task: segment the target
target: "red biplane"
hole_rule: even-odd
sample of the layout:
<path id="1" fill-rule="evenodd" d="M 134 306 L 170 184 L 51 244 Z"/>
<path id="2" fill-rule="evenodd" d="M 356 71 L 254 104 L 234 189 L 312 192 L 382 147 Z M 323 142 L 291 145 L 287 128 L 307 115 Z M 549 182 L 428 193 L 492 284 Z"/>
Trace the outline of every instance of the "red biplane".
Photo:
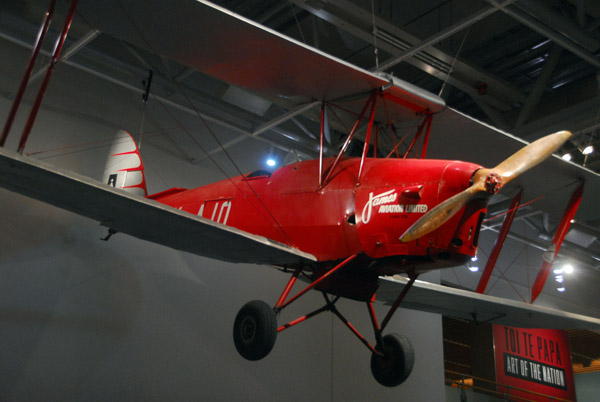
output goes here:
<path id="1" fill-rule="evenodd" d="M 152 13 L 135 14 L 136 0 L 123 5 L 137 21 L 133 24 L 113 16 L 105 3 L 81 1 L 80 10 L 98 29 L 223 80 L 262 93 L 290 98 L 301 112 L 321 105 L 320 158 L 293 163 L 272 172 L 261 170 L 194 189 L 174 188 L 147 196 L 142 160 L 131 135 L 120 132 L 111 153 L 103 183 L 0 149 L 0 186 L 92 218 L 110 228 L 110 234 L 120 232 L 182 250 L 225 261 L 267 264 L 294 272 L 274 307 L 255 300 L 242 307 L 235 320 L 233 335 L 237 351 L 249 361 L 264 358 L 273 348 L 278 333 L 326 310 L 336 314 L 371 351 L 371 370 L 377 381 L 386 386 L 397 386 L 409 376 L 415 359 L 409 340 L 399 335 L 383 333 L 399 305 L 517 326 L 600 327 L 600 320 L 415 281 L 420 273 L 464 264 L 476 254 L 479 233 L 489 199 L 506 184 L 552 155 L 571 134 L 565 131 L 549 135 L 522 148 L 491 169 L 470 162 L 425 159 L 432 121 L 446 108 L 443 99 L 395 78 L 371 73 L 324 54 L 209 3 L 192 1 L 167 13 L 164 2 L 152 1 Z M 378 126 L 406 120 L 418 120 L 418 127 L 406 151 L 401 156 L 396 145 L 386 157 L 378 157 Z M 323 152 L 330 106 L 337 105 L 345 119 L 355 119 L 343 145 L 335 157 L 326 157 Z M 367 303 L 376 342 L 370 343 L 335 307 L 341 297 Z M 277 325 L 281 311 L 312 288 L 324 293 L 324 306 L 288 323 Z M 192 32 L 161 32 L 150 29 L 153 12 L 173 22 L 193 16 L 197 24 L 187 27 Z M 242 51 L 235 39 L 220 34 L 225 25 L 254 46 L 251 52 Z M 377 298 L 392 304 L 388 314 L 379 322 L 372 305 Z M 362 156 L 344 156 L 349 145 L 361 132 Z M 302 291 L 289 297 L 298 277 L 310 283 Z M 174 34 L 192 37 L 184 46 L 174 46 Z M 381 277 L 406 273 L 406 277 L 382 281 Z M 419 300 L 406 298 L 410 288 Z M 312 66 L 319 66 L 319 72 L 305 73 Z M 285 69 L 287 75 L 273 73 Z"/>

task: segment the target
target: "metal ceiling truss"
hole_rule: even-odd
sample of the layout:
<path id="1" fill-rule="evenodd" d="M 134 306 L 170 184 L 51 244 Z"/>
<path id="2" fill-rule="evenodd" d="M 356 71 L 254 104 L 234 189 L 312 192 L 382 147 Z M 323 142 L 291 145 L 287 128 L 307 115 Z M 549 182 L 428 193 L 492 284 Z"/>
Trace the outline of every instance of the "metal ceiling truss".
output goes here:
<path id="1" fill-rule="evenodd" d="M 596 68 L 600 68 L 600 60 L 593 52 L 598 51 L 600 40 L 591 35 L 588 30 L 551 9 L 549 5 L 535 1 L 508 1 L 486 0 L 488 5 L 424 40 L 419 39 L 380 16 L 373 17 L 371 10 L 363 9 L 349 0 L 335 0 L 307 2 L 303 0 L 290 0 L 297 6 L 326 21 L 390 55 L 389 59 L 380 61 L 375 69 L 382 71 L 390 69 L 402 62 L 408 63 L 432 76 L 453 86 L 468 94 L 471 99 L 495 125 L 503 129 L 522 128 L 529 121 L 545 90 L 561 56 L 561 49 L 569 51 Z M 541 72 L 529 94 L 525 93 L 496 75 L 457 57 L 436 49 L 434 45 L 464 30 L 496 12 L 500 11 L 555 43 L 549 55 L 545 58 Z M 515 108 L 522 107 L 512 123 L 505 114 Z M 482 82 L 486 84 L 485 96 L 481 96 L 473 82 Z M 579 3 L 578 8 L 579 21 L 583 21 L 585 13 Z M 572 121 L 581 120 L 581 115 L 572 115 Z M 598 24 L 589 24 L 588 29 L 596 29 Z"/>

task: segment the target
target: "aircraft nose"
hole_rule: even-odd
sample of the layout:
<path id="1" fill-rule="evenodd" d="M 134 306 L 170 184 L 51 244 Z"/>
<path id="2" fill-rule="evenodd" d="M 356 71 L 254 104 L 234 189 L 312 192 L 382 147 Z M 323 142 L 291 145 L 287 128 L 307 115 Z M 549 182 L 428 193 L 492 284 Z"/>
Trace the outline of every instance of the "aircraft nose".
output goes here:
<path id="1" fill-rule="evenodd" d="M 469 162 L 451 161 L 445 168 L 442 174 L 439 191 L 440 202 L 449 197 L 468 188 L 472 183 L 473 176 L 483 167 Z"/>

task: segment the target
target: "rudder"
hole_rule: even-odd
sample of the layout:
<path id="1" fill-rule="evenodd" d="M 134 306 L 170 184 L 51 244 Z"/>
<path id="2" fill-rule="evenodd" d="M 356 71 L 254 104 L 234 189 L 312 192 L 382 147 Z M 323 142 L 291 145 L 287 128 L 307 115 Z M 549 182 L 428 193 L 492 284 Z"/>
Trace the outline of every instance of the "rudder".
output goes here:
<path id="1" fill-rule="evenodd" d="M 104 172 L 102 181 L 116 188 L 120 188 L 132 194 L 139 195 L 146 197 L 147 191 L 143 165 L 139 150 L 132 136 L 126 131 L 120 129 L 117 133 L 110 148 Z"/>

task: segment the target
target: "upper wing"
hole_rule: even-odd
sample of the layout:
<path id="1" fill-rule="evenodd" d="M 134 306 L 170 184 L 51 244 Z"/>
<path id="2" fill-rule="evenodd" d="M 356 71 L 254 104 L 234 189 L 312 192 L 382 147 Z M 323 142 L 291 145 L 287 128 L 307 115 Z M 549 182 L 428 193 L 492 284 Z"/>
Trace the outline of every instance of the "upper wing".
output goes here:
<path id="1" fill-rule="evenodd" d="M 316 260 L 314 256 L 286 245 L 196 216 L 139 196 L 126 193 L 84 176 L 54 167 L 33 159 L 0 148 L 0 186 L 98 221 L 114 230 L 180 250 L 224 261 L 280 265 L 296 265 Z"/>
<path id="2" fill-rule="evenodd" d="M 446 316 L 467 319 L 482 323 L 492 323 L 525 328 L 591 329 L 600 329 L 600 319 L 506 299 L 448 287 L 423 281 L 416 281 L 402 302 L 401 307 L 428 312 L 441 314 Z M 389 303 L 393 303 L 402 289 L 406 286 L 408 279 L 401 277 L 388 278 L 380 278 L 380 286 L 377 292 L 377 300 Z"/>
<path id="3" fill-rule="evenodd" d="M 428 110 L 438 112 L 446 106 L 441 98 L 404 81 L 378 75 L 345 62 L 220 7 L 205 1 L 191 0 L 179 0 L 175 8 L 170 1 L 160 0 L 107 0 L 100 2 L 92 0 L 81 0 L 77 9 L 91 25 L 107 34 L 145 49 L 153 53 L 188 66 L 228 83 L 259 93 L 284 99 L 288 104 L 297 105 L 317 101 L 346 100 L 343 107 L 355 113 L 359 112 L 365 102 L 356 102 L 356 95 L 364 95 L 380 88 L 391 95 L 387 110 L 380 108 L 380 120 L 413 119 L 416 112 Z"/>
<path id="4" fill-rule="evenodd" d="M 528 143 L 510 134 L 485 124 L 453 109 L 448 108 L 435 117 L 428 148 L 428 157 L 435 158 L 466 160 L 489 167 L 494 166 Z M 597 196 L 600 192 L 600 174 L 579 165 L 567 162 L 556 156 L 548 158 L 525 174 L 512 181 L 507 187 L 519 187 L 523 189 L 523 200 L 536 200 L 532 207 L 545 212 L 556 219 L 560 219 L 565 209 L 570 195 L 579 180 L 585 181 L 584 196 L 577 212 L 577 220 L 590 221 L 600 219 L 600 211 L 598 207 Z M 500 194 L 511 194 L 505 188 Z M 553 193 L 551 197 L 546 197 L 549 193 Z"/>

